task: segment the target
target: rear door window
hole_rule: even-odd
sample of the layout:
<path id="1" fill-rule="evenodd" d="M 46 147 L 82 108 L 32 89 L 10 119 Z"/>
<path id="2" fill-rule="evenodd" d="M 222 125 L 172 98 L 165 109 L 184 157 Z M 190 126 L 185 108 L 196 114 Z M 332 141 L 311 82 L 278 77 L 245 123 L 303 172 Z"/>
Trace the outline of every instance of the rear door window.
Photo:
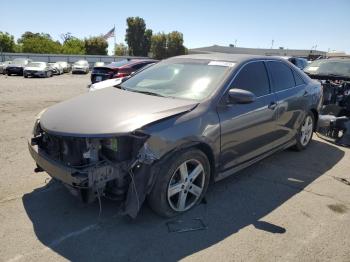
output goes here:
<path id="1" fill-rule="evenodd" d="M 296 86 L 300 85 L 305 84 L 304 80 L 302 78 L 298 73 L 293 70 L 293 74 L 295 79 Z"/>
<path id="2" fill-rule="evenodd" d="M 295 87 L 295 82 L 294 77 L 292 71 L 292 69 L 284 63 L 277 61 L 271 61 L 267 62 L 267 67 L 269 71 L 271 76 L 274 89 L 275 92 L 282 91 L 290 88 Z"/>
<path id="3" fill-rule="evenodd" d="M 243 67 L 236 77 L 231 87 L 232 88 L 236 88 L 246 90 L 254 93 L 257 97 L 266 95 L 270 93 L 269 81 L 266 69 L 264 63 L 265 62 L 253 62 L 248 64 Z"/>

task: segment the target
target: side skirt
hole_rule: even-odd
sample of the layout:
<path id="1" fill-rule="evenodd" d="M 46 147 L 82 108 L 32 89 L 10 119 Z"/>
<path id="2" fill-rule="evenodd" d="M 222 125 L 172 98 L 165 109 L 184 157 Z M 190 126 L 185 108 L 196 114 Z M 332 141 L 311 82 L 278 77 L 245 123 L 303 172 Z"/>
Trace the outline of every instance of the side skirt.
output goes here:
<path id="1" fill-rule="evenodd" d="M 255 163 L 260 161 L 265 158 L 277 152 L 282 151 L 296 144 L 296 142 L 294 139 L 289 142 L 273 149 L 272 150 L 265 153 L 245 162 L 230 169 L 226 171 L 222 172 L 219 173 L 214 179 L 215 182 L 219 181 L 229 176 L 234 174 L 243 169 Z"/>

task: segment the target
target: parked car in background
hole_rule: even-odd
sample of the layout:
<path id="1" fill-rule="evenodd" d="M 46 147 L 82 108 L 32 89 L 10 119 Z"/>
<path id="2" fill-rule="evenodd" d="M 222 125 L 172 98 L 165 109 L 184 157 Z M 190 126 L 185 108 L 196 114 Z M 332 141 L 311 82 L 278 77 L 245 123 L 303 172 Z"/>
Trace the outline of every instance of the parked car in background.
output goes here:
<path id="1" fill-rule="evenodd" d="M 23 75 L 24 66 L 25 67 L 32 61 L 31 59 L 23 58 L 17 58 L 13 60 L 11 64 L 9 64 L 6 68 L 6 72 L 8 76 L 13 75 L 11 74 L 19 75 Z"/>
<path id="2" fill-rule="evenodd" d="M 280 57 L 287 60 L 296 66 L 300 69 L 303 70 L 308 64 L 308 63 L 307 59 L 298 57 L 294 57 L 282 56 L 284 57 Z"/>
<path id="3" fill-rule="evenodd" d="M 83 73 L 87 74 L 89 71 L 89 65 L 88 61 L 84 60 L 80 60 L 76 62 L 75 62 L 72 67 L 72 71 L 73 75 L 75 73 Z"/>
<path id="4" fill-rule="evenodd" d="M 109 87 L 117 86 L 122 83 L 123 78 L 116 78 L 114 79 L 109 79 L 99 82 L 97 82 L 88 86 L 89 90 L 89 92 L 91 92 L 103 89 Z"/>
<path id="5" fill-rule="evenodd" d="M 0 74 L 6 74 L 6 69 L 9 64 L 11 64 L 12 61 L 3 61 L 5 62 L 0 62 Z"/>
<path id="6" fill-rule="evenodd" d="M 63 68 L 63 72 L 65 73 L 69 73 L 70 72 L 72 68 L 70 64 L 68 62 L 64 61 L 58 61 L 57 63 Z"/>
<path id="7" fill-rule="evenodd" d="M 53 69 L 53 73 L 56 75 L 60 75 L 64 73 L 64 69 L 63 68 L 59 62 L 54 62 L 56 63 L 49 63 L 49 64 L 52 68 Z"/>
<path id="8" fill-rule="evenodd" d="M 91 82 L 92 84 L 98 82 L 103 81 L 108 79 L 124 77 L 129 75 L 133 72 L 134 72 L 151 63 L 154 63 L 158 60 L 148 59 L 128 59 L 120 61 L 116 62 L 113 62 L 107 65 L 103 66 L 94 67 L 92 72 L 91 75 Z"/>
<path id="9" fill-rule="evenodd" d="M 94 65 L 94 67 L 104 66 L 105 64 L 105 62 L 95 62 Z"/>
<path id="10" fill-rule="evenodd" d="M 97 82 L 93 83 L 95 84 L 91 84 L 88 86 L 90 92 L 100 90 L 108 87 L 117 86 L 127 79 L 140 72 L 150 67 L 156 63 L 151 63 L 147 65 L 136 71 L 132 73 L 128 76 L 123 77 L 119 78 L 108 79 L 103 81 Z"/>
<path id="11" fill-rule="evenodd" d="M 136 74 L 117 86 L 94 92 L 90 92 L 55 105 L 40 113 L 34 124 L 33 135 L 29 143 L 29 150 L 38 167 L 37 171 L 46 170 L 49 175 L 65 184 L 73 194 L 88 202 L 104 196 L 119 201 L 125 214 L 135 217 L 146 198 L 154 211 L 165 217 L 171 217 L 188 211 L 202 200 L 211 180 L 218 181 L 276 152 L 293 146 L 297 150 L 303 150 L 310 144 L 321 104 L 322 92 L 320 83 L 311 79 L 304 73 L 282 59 L 262 56 L 221 54 L 204 54 L 174 57 L 164 60 L 151 67 Z"/>
<path id="12" fill-rule="evenodd" d="M 30 62 L 24 69 L 23 74 L 24 78 L 26 78 L 30 76 L 33 77 L 52 77 L 53 73 L 53 69 L 48 63 L 44 62 Z"/>

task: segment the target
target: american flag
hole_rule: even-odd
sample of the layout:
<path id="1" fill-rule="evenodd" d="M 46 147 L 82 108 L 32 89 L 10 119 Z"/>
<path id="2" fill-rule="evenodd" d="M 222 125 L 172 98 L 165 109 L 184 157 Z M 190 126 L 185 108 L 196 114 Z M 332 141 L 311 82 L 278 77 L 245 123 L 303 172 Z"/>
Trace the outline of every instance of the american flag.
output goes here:
<path id="1" fill-rule="evenodd" d="M 115 35 L 115 27 L 114 27 L 104 35 L 103 38 L 107 40 L 108 38 L 116 36 Z"/>

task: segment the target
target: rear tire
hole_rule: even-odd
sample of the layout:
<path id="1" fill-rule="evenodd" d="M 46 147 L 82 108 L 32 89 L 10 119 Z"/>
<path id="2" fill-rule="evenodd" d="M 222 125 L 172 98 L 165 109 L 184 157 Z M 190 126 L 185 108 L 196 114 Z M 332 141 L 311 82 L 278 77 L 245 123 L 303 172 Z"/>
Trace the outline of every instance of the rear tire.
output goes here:
<path id="1" fill-rule="evenodd" d="M 176 153 L 162 163 L 162 167 L 157 177 L 152 190 L 148 197 L 148 203 L 153 210 L 162 217 L 172 217 L 185 212 L 191 209 L 200 202 L 205 194 L 208 187 L 210 176 L 210 165 L 206 156 L 202 151 L 195 149 L 191 149 L 184 151 L 180 151 Z"/>
<path id="2" fill-rule="evenodd" d="M 292 148 L 297 151 L 301 151 L 308 147 L 308 146 L 312 140 L 313 133 L 315 124 L 314 114 L 312 112 L 308 112 L 305 117 L 301 125 L 298 130 L 298 132 L 296 138 L 296 145 Z"/>

